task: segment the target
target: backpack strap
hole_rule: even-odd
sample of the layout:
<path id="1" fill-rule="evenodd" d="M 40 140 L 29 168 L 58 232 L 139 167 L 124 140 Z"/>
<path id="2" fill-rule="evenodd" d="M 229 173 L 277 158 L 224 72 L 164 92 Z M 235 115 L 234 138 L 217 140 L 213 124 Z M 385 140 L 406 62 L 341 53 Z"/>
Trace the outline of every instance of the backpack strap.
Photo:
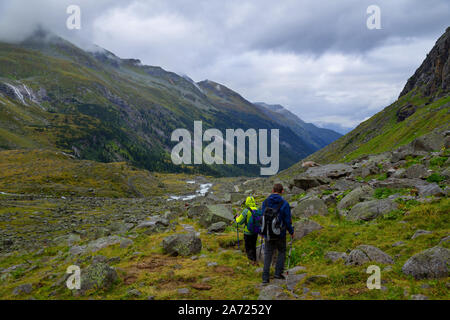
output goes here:
<path id="1" fill-rule="evenodd" d="M 284 200 L 282 200 L 278 206 L 276 210 L 277 210 L 277 212 L 280 210 L 284 203 Z"/>
<path id="2" fill-rule="evenodd" d="M 248 224 L 248 222 L 251 217 L 251 215 L 255 214 L 254 213 L 253 210 L 249 207 L 247 207 L 247 214 L 248 216 L 249 212 L 251 213 L 250 217 L 246 216 L 245 223 L 246 227 Z"/>

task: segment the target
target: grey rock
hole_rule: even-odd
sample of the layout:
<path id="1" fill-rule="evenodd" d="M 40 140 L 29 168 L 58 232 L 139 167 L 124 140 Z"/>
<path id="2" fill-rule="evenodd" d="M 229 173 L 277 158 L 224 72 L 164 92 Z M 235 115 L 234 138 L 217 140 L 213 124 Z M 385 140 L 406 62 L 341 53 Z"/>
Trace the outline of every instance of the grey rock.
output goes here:
<path id="1" fill-rule="evenodd" d="M 432 231 L 422 230 L 417 230 L 411 238 L 411 240 L 412 240 L 420 236 L 428 234 L 432 234 L 433 233 Z"/>
<path id="2" fill-rule="evenodd" d="M 345 265 L 361 265 L 367 262 L 374 262 L 386 264 L 393 264 L 394 262 L 391 256 L 390 256 L 381 250 L 373 246 L 367 245 L 360 245 L 350 252 L 346 260 Z"/>
<path id="3" fill-rule="evenodd" d="M 22 284 L 15 288 L 14 289 L 12 293 L 12 294 L 16 296 L 19 295 L 25 294 L 29 294 L 31 293 L 33 288 L 32 284 Z"/>
<path id="4" fill-rule="evenodd" d="M 428 297 L 424 295 L 420 294 L 415 294 L 417 295 L 412 295 L 411 298 L 411 300 L 428 300 Z"/>
<path id="5" fill-rule="evenodd" d="M 219 232 L 223 232 L 227 226 L 228 224 L 222 221 L 212 224 L 208 229 L 208 232 L 214 233 Z"/>
<path id="6" fill-rule="evenodd" d="M 181 288 L 177 290 L 178 294 L 184 295 L 188 295 L 190 292 L 191 291 L 187 288 Z"/>
<path id="7" fill-rule="evenodd" d="M 349 193 L 338 203 L 337 208 L 340 210 L 345 209 L 367 199 L 374 194 L 374 189 L 367 185 L 364 185 L 353 190 Z"/>
<path id="8" fill-rule="evenodd" d="M 164 238 L 162 244 L 164 252 L 170 255 L 176 256 L 178 255 L 183 256 L 187 256 L 200 253 L 202 247 L 202 243 L 199 237 L 192 233 L 187 234 L 177 234 Z"/>
<path id="9" fill-rule="evenodd" d="M 397 209 L 397 203 L 390 199 L 383 199 L 379 200 L 373 200 L 359 203 L 352 207 L 347 216 L 347 219 L 354 221 L 359 220 L 367 221 L 372 220 L 380 216 L 388 213 L 396 209 Z"/>
<path id="10" fill-rule="evenodd" d="M 428 177 L 430 174 L 425 166 L 421 164 L 416 164 L 411 166 L 405 170 L 404 175 L 405 178 L 414 179 L 422 179 Z"/>
<path id="11" fill-rule="evenodd" d="M 92 252 L 96 252 L 104 248 L 120 243 L 127 239 L 117 236 L 107 236 L 109 237 L 100 238 L 91 242 L 87 244 L 86 250 Z"/>
<path id="12" fill-rule="evenodd" d="M 322 185 L 327 184 L 331 181 L 327 178 L 317 177 L 311 177 L 303 174 L 293 179 L 293 185 L 301 189 L 306 190 Z"/>
<path id="13" fill-rule="evenodd" d="M 288 274 L 296 274 L 300 272 L 301 271 L 305 271 L 306 269 L 305 267 L 301 266 L 296 266 L 288 270 L 287 271 Z"/>
<path id="14" fill-rule="evenodd" d="M 298 205 L 292 212 L 292 216 L 295 217 L 308 217 L 316 215 L 325 215 L 329 212 L 328 211 L 327 207 L 324 201 L 318 198 L 312 198 L 301 201 Z"/>
<path id="15" fill-rule="evenodd" d="M 130 239 L 122 239 L 120 243 L 120 248 L 127 248 L 133 244 L 133 241 Z"/>
<path id="16" fill-rule="evenodd" d="M 444 193 L 442 189 L 435 183 L 426 183 L 428 184 L 418 185 L 417 187 L 420 196 L 424 197 L 431 196 L 440 196 L 444 195 Z"/>
<path id="17" fill-rule="evenodd" d="M 331 252 L 327 252 L 324 257 L 327 260 L 329 260 L 334 263 L 335 262 L 341 259 L 341 260 L 345 261 L 347 258 L 347 254 L 343 252 L 329 251 Z"/>
<path id="18" fill-rule="evenodd" d="M 94 263 L 81 272 L 81 286 L 80 293 L 85 295 L 88 291 L 95 290 L 107 290 L 112 287 L 118 278 L 116 270 L 105 263 Z"/>
<path id="19" fill-rule="evenodd" d="M 397 242 L 393 244 L 392 243 L 392 247 L 396 247 L 405 245 L 406 244 L 402 241 L 399 241 Z"/>
<path id="20" fill-rule="evenodd" d="M 146 234 L 158 233 L 167 231 L 170 224 L 169 220 L 160 216 L 152 216 L 148 221 L 144 221 L 139 224 L 136 228 L 137 229 L 144 229 Z"/>
<path id="21" fill-rule="evenodd" d="M 286 286 L 289 291 L 293 291 L 297 285 L 301 280 L 307 276 L 306 272 L 302 274 L 290 274 L 287 276 L 286 277 Z"/>
<path id="22" fill-rule="evenodd" d="M 389 188 L 393 189 L 410 188 L 414 187 L 417 188 L 427 183 L 420 179 L 405 179 L 389 178 L 381 181 L 377 180 L 370 182 L 371 186 L 375 188 Z"/>
<path id="23" fill-rule="evenodd" d="M 297 241 L 298 240 L 311 233 L 311 232 L 323 229 L 323 227 L 319 224 L 314 221 L 306 219 L 303 219 L 294 224 L 294 231 L 295 229 L 294 237 Z"/>
<path id="24" fill-rule="evenodd" d="M 351 172 L 352 174 L 353 169 L 350 165 L 344 164 L 329 164 L 325 165 L 316 167 L 309 167 L 305 174 L 311 177 L 324 177 L 336 179 L 342 177 L 350 175 Z"/>
<path id="25" fill-rule="evenodd" d="M 283 289 L 281 286 L 277 285 L 267 285 L 261 289 L 258 299 L 259 300 L 290 300 L 291 298 Z"/>
<path id="26" fill-rule="evenodd" d="M 413 276 L 415 279 L 436 278 L 443 278 L 448 276 L 448 266 L 450 263 L 450 250 L 442 247 L 437 246 L 432 248 L 428 249 L 414 255 L 406 261 L 402 268 L 404 274 Z"/>
<path id="27" fill-rule="evenodd" d="M 232 221 L 234 217 L 232 213 L 231 205 L 221 204 L 217 204 L 213 205 L 201 205 L 190 208 L 187 215 L 191 218 L 195 218 L 199 219 L 199 224 L 206 228 L 217 222 L 223 222 L 228 223 Z"/>
<path id="28" fill-rule="evenodd" d="M 143 295 L 142 294 L 139 290 L 136 289 L 132 289 L 128 291 L 127 294 L 129 296 L 135 297 L 139 297 Z"/>

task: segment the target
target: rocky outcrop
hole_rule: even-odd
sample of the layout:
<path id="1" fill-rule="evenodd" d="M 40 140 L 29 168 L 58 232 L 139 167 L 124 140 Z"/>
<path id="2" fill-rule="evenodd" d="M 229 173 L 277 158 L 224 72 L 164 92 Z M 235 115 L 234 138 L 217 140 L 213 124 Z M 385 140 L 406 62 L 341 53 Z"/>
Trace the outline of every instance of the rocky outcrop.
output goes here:
<path id="1" fill-rule="evenodd" d="M 327 206 L 323 200 L 318 198 L 310 198 L 302 201 L 293 209 L 292 214 L 293 217 L 310 217 L 316 215 L 326 215 L 328 212 Z"/>
<path id="2" fill-rule="evenodd" d="M 448 267 L 450 263 L 450 250 L 442 247 L 437 246 L 416 254 L 406 261 L 402 268 L 402 272 L 407 275 L 412 275 L 415 279 L 434 278 L 444 278 L 449 276 L 449 271 Z"/>
<path id="3" fill-rule="evenodd" d="M 310 177 L 322 177 L 335 179 L 347 176 L 351 174 L 353 170 L 353 168 L 349 165 L 339 163 L 341 164 L 330 164 L 316 167 L 312 167 L 307 170 L 305 174 L 306 175 Z"/>
<path id="4" fill-rule="evenodd" d="M 450 50 L 450 26 L 443 35 L 438 40 L 421 65 L 407 82 L 399 97 L 401 97 L 405 95 L 413 89 L 418 87 L 421 88 L 426 96 L 432 96 L 441 90 L 444 92 L 448 91 L 450 86 L 450 58 L 449 54 Z"/>
<path id="5" fill-rule="evenodd" d="M 178 234 L 172 235 L 163 239 L 162 245 L 164 253 L 174 256 L 187 256 L 199 253 L 201 251 L 202 245 L 201 239 L 192 233 L 187 234 Z"/>
<path id="6" fill-rule="evenodd" d="M 294 239 L 298 240 L 315 231 L 323 229 L 323 227 L 319 224 L 314 221 L 306 219 L 303 219 L 294 224 L 294 228 L 295 232 L 294 235 Z"/>
<path id="7" fill-rule="evenodd" d="M 364 264 L 368 262 L 374 262 L 386 264 L 392 264 L 394 263 L 393 259 L 389 255 L 377 248 L 373 246 L 367 245 L 360 245 L 350 252 L 345 262 L 346 265 L 360 265 Z"/>
<path id="8" fill-rule="evenodd" d="M 210 226 L 215 223 L 220 222 L 230 223 L 233 219 L 233 213 L 232 215 L 231 205 L 221 204 L 216 204 L 214 205 L 201 205 L 195 206 L 189 209 L 188 214 L 189 218 L 197 219 L 199 220 L 199 224 L 206 228 Z"/>
<path id="9" fill-rule="evenodd" d="M 343 198 L 342 199 L 337 206 L 338 209 L 343 210 L 341 209 L 346 209 L 362 201 L 366 200 L 373 195 L 374 189 L 369 186 L 365 185 L 357 188 L 353 190 L 349 193 Z"/>
<path id="10" fill-rule="evenodd" d="M 94 263 L 81 272 L 81 285 L 80 294 L 85 294 L 92 290 L 107 290 L 117 281 L 118 277 L 116 270 L 105 263 Z"/>
<path id="11" fill-rule="evenodd" d="M 341 260 L 345 261 L 347 258 L 347 254 L 343 252 L 330 251 L 326 253 L 324 257 L 325 259 L 334 263 L 335 262 L 339 260 Z"/>
<path id="12" fill-rule="evenodd" d="M 354 206 L 349 212 L 346 218 L 353 221 L 361 220 L 366 221 L 372 220 L 378 217 L 386 214 L 396 209 L 398 205 L 393 200 L 389 199 L 383 199 L 381 200 L 373 200 L 359 203 Z"/>

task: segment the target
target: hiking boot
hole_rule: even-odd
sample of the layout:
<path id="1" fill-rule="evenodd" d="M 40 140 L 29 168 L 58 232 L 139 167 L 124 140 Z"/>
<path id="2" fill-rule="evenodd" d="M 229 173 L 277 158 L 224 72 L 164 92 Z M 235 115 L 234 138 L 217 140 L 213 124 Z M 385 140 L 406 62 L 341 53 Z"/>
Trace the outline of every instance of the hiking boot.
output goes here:
<path id="1" fill-rule="evenodd" d="M 263 280 L 262 283 L 263 287 L 264 286 L 269 284 L 269 280 Z"/>
<path id="2" fill-rule="evenodd" d="M 285 280 L 285 277 L 282 275 L 278 275 L 280 276 L 274 276 L 275 279 Z"/>

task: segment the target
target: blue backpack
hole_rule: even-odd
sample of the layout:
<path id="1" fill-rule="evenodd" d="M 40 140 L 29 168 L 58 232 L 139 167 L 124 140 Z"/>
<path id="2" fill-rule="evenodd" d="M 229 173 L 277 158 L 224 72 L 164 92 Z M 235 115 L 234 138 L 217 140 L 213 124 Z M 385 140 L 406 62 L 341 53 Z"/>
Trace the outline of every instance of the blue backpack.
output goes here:
<path id="1" fill-rule="evenodd" d="M 256 234 L 260 234 L 262 230 L 262 221 L 263 215 L 260 209 L 254 210 L 248 207 L 248 213 L 252 213 L 250 217 L 247 221 L 247 228 L 251 233 Z"/>

